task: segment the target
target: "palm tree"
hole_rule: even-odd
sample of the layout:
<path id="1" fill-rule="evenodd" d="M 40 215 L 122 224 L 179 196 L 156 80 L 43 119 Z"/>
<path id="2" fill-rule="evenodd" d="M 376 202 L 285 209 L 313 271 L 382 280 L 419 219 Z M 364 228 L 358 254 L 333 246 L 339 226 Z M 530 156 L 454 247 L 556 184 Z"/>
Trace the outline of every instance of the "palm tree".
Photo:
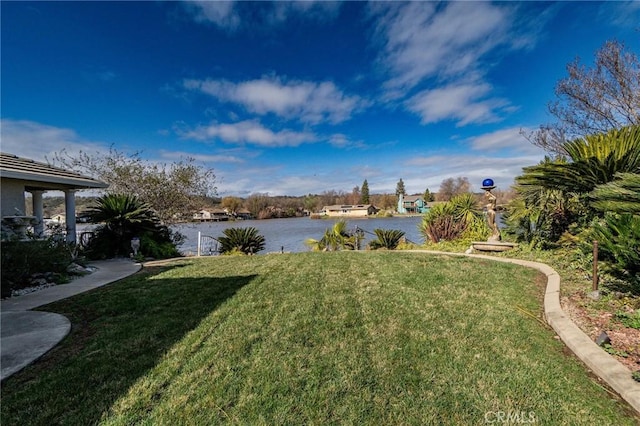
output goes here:
<path id="1" fill-rule="evenodd" d="M 597 186 L 590 196 L 594 208 L 605 213 L 603 217 L 594 221 L 588 234 L 589 240 L 597 240 L 600 247 L 600 258 L 605 261 L 605 266 L 612 274 L 630 282 L 632 290 L 636 292 L 640 291 L 640 173 L 622 173 L 616 175 L 616 180 L 606 184 Z M 586 253 L 589 249 L 588 244 L 584 244 L 583 249 Z"/>
<path id="2" fill-rule="evenodd" d="M 90 240 L 88 250 L 90 256 L 99 257 L 127 256 L 131 250 L 131 239 L 138 236 L 152 253 L 156 255 L 163 251 L 168 257 L 177 254 L 171 231 L 166 227 L 161 225 L 160 221 L 151 207 L 134 196 L 129 194 L 108 194 L 96 199 L 96 205 L 88 210 L 88 215 L 92 222 L 102 224 L 96 229 L 94 237 Z"/>
<path id="3" fill-rule="evenodd" d="M 603 134 L 598 134 L 577 139 L 564 144 L 564 148 L 569 156 L 569 162 L 563 161 L 546 161 L 538 165 L 525 168 L 523 176 L 517 177 L 517 184 L 524 186 L 537 186 L 547 189 L 555 189 L 567 193 L 586 194 L 592 191 L 599 185 L 605 184 L 614 180 L 617 173 L 640 173 L 640 125 L 626 127 L 619 130 L 615 129 Z"/>
<path id="4" fill-rule="evenodd" d="M 315 251 L 336 251 L 345 249 L 348 250 L 355 250 L 357 247 L 356 234 L 350 233 L 347 229 L 346 221 L 340 220 L 334 224 L 332 228 L 326 229 L 323 236 L 320 240 L 310 239 L 305 240 L 305 244 L 309 246 Z"/>
<path id="5" fill-rule="evenodd" d="M 112 231 L 117 235 L 123 235 L 128 232 L 147 230 L 155 230 L 159 220 L 149 205 L 140 201 L 137 197 L 129 194 L 108 194 L 101 197 L 96 200 L 96 206 L 91 208 L 87 212 L 90 220 L 95 223 L 103 223 L 106 228 Z"/>
<path id="6" fill-rule="evenodd" d="M 640 215 L 635 215 L 628 213 L 619 214 L 613 213 L 606 213 L 604 218 L 594 222 L 589 233 L 589 239 L 597 240 L 600 248 L 599 258 L 605 261 L 605 266 L 611 274 L 628 281 L 631 285 L 630 289 L 636 293 L 640 292 Z M 583 244 L 583 250 L 588 253 L 590 244 Z"/>
<path id="7" fill-rule="evenodd" d="M 456 219 L 468 224 L 476 219 L 481 217 L 482 213 L 478 206 L 478 202 L 472 193 L 464 193 L 455 196 L 449 201 L 453 208 L 453 214 Z"/>
<path id="8" fill-rule="evenodd" d="M 597 215 L 602 215 L 602 209 L 606 206 L 603 191 L 612 191 L 612 186 L 605 189 L 595 190 L 614 181 L 622 173 L 638 174 L 640 170 L 640 126 L 636 125 L 566 142 L 563 146 L 569 157 L 553 160 L 546 158 L 540 165 L 524 168 L 524 174 L 516 178 L 517 190 L 522 198 L 524 205 L 519 201 L 510 206 L 508 223 L 511 230 L 522 236 L 527 235 L 533 238 L 556 241 L 579 217 L 583 226 L 589 223 L 591 219 Z"/>
<path id="9" fill-rule="evenodd" d="M 399 230 L 394 230 L 374 229 L 377 239 L 370 242 L 369 247 L 373 250 L 381 249 L 382 248 L 390 250 L 396 249 L 406 232 Z"/>
<path id="10" fill-rule="evenodd" d="M 228 253 L 238 252 L 246 254 L 254 254 L 264 249 L 265 245 L 265 237 L 259 234 L 257 229 L 253 227 L 249 227 L 245 228 L 230 228 L 223 230 L 224 236 L 218 238 L 220 245 L 219 252 L 223 254 Z"/>
<path id="11" fill-rule="evenodd" d="M 525 186 L 516 186 L 515 189 L 518 194 L 507 206 L 504 218 L 506 225 L 506 232 L 515 235 L 517 241 L 539 244 L 545 241 L 557 241 L 568 227 L 582 212 L 581 204 L 576 196 L 571 194 L 566 194 L 558 190 L 546 189 L 541 187 Z"/>
<path id="12" fill-rule="evenodd" d="M 628 213 L 640 215 L 640 173 L 621 173 L 616 175 L 616 180 L 606 184 L 597 186 L 595 190 L 590 195 L 593 207 L 600 211 L 606 211 L 620 213 Z"/>

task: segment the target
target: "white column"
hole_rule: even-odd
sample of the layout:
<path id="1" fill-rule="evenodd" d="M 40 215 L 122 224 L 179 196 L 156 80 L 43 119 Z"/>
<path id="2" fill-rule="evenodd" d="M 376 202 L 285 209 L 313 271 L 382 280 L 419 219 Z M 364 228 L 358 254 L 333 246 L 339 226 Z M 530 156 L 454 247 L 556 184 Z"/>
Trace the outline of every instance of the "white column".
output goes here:
<path id="1" fill-rule="evenodd" d="M 32 195 L 33 213 L 37 220 L 37 222 L 34 228 L 34 233 L 37 238 L 41 238 L 44 236 L 43 205 L 43 195 L 44 191 L 40 190 L 34 190 L 30 191 Z"/>
<path id="2" fill-rule="evenodd" d="M 65 190 L 65 210 L 66 232 L 66 242 L 76 244 L 76 230 L 75 207 L 75 190 L 71 189 L 72 190 Z"/>

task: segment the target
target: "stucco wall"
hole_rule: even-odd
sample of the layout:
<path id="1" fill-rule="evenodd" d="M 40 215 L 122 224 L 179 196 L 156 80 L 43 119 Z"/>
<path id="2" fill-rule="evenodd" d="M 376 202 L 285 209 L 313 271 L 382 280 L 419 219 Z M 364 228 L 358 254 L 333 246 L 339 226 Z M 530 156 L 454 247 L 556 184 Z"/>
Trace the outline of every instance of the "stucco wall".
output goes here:
<path id="1" fill-rule="evenodd" d="M 328 211 L 325 213 L 329 216 L 342 217 L 360 217 L 367 216 L 369 212 L 365 209 L 359 209 L 357 210 L 348 210 L 347 212 L 337 211 Z"/>
<path id="2" fill-rule="evenodd" d="M 25 185 L 23 181 L 12 179 L 2 179 L 1 183 L 1 199 L 0 214 L 2 217 L 7 216 L 13 216 L 17 214 L 15 208 L 19 208 L 21 216 L 22 215 L 26 214 L 25 209 L 25 198 L 24 194 L 25 190 Z"/>

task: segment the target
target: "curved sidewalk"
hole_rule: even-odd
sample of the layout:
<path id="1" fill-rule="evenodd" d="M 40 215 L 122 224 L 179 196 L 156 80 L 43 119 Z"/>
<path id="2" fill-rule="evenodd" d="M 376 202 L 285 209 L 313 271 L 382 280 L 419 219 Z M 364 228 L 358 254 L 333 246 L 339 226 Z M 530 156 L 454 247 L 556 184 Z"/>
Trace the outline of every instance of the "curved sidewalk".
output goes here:
<path id="1" fill-rule="evenodd" d="M 93 273 L 76 279 L 69 283 L 47 288 L 36 292 L 0 301 L 0 361 L 1 369 L 0 380 L 7 378 L 42 356 L 60 342 L 70 332 L 71 324 L 67 318 L 59 314 L 29 310 L 67 298 L 124 278 L 140 270 L 142 266 L 127 259 L 115 259 L 111 260 L 92 262 L 90 265 L 98 269 Z"/>
<path id="2" fill-rule="evenodd" d="M 640 384 L 631 377 L 631 371 L 602 349 L 583 332 L 563 311 L 560 304 L 560 278 L 557 272 L 546 264 L 530 261 L 485 255 L 442 252 L 422 250 L 415 251 L 433 254 L 461 256 L 486 259 L 500 262 L 516 264 L 522 266 L 536 269 L 547 276 L 547 283 L 544 300 L 545 319 L 564 343 L 581 361 L 625 400 L 636 412 L 640 413 Z"/>

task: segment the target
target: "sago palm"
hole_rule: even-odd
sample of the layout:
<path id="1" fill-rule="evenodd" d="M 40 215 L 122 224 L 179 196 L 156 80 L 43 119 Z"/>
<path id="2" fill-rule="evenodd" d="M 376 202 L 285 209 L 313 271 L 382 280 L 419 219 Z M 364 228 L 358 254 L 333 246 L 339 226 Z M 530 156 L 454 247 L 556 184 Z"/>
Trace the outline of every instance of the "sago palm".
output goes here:
<path id="1" fill-rule="evenodd" d="M 140 237 L 145 234 L 156 234 L 162 231 L 159 220 L 152 209 L 133 195 L 127 194 L 108 194 L 96 199 L 96 205 L 88 210 L 88 216 L 92 222 L 101 224 L 96 231 L 95 240 L 91 246 L 96 255 L 110 257 L 116 255 L 127 255 L 130 250 L 131 238 L 135 236 Z"/>
<path id="2" fill-rule="evenodd" d="M 628 213 L 640 215 L 640 173 L 623 173 L 616 175 L 616 180 L 606 184 L 598 186 L 590 195 L 593 207 L 601 211 L 605 211 L 620 213 Z"/>
<path id="3" fill-rule="evenodd" d="M 564 193 L 558 190 L 546 189 L 541 187 L 521 186 L 515 186 L 518 196 L 507 205 L 504 217 L 506 225 L 506 232 L 515 235 L 517 241 L 527 242 L 556 241 L 567 229 L 569 225 L 581 212 L 581 207 L 576 196 Z"/>
<path id="4" fill-rule="evenodd" d="M 247 254 L 254 254 L 264 249 L 265 245 L 265 237 L 259 234 L 257 229 L 253 227 L 249 227 L 247 228 L 230 228 L 223 230 L 224 236 L 218 238 L 220 245 L 219 252 L 223 254 L 237 252 Z"/>
<path id="5" fill-rule="evenodd" d="M 311 247 L 315 251 L 334 251 L 346 249 L 347 250 L 354 250 L 356 247 L 356 236 L 348 231 L 346 221 L 340 220 L 333 225 L 333 227 L 326 229 L 323 237 L 319 240 L 317 240 L 310 238 L 305 241 L 305 244 Z"/>
<path id="6" fill-rule="evenodd" d="M 597 240 L 600 248 L 599 254 L 601 259 L 608 261 L 606 265 L 609 272 L 636 285 L 635 292 L 640 293 L 640 247 L 640 216 L 627 213 L 623 214 L 607 213 L 604 218 L 594 223 L 589 236 L 589 240 Z M 583 248 L 588 252 L 590 244 L 584 244 Z"/>
<path id="7" fill-rule="evenodd" d="M 156 216 L 150 206 L 140 201 L 137 197 L 127 194 L 108 194 L 101 197 L 96 200 L 96 205 L 88 210 L 88 215 L 93 223 L 103 223 L 105 227 L 113 231 L 119 235 L 122 235 L 128 231 L 134 231 L 154 230 L 158 221 Z"/>
<path id="8" fill-rule="evenodd" d="M 585 194 L 591 192 L 597 186 L 613 181 L 617 173 L 640 173 L 640 126 L 635 125 L 618 130 L 614 129 L 604 134 L 592 135 L 565 143 L 564 148 L 569 156 L 569 162 L 557 161 L 547 161 L 541 164 L 524 169 L 524 175 L 517 178 L 517 183 L 524 186 L 538 186 L 548 189 L 553 189 L 576 194 Z"/>
<path id="9" fill-rule="evenodd" d="M 374 229 L 377 239 L 370 242 L 369 247 L 374 250 L 383 248 L 385 249 L 392 250 L 396 249 L 406 232 L 399 230 L 394 230 Z"/>

